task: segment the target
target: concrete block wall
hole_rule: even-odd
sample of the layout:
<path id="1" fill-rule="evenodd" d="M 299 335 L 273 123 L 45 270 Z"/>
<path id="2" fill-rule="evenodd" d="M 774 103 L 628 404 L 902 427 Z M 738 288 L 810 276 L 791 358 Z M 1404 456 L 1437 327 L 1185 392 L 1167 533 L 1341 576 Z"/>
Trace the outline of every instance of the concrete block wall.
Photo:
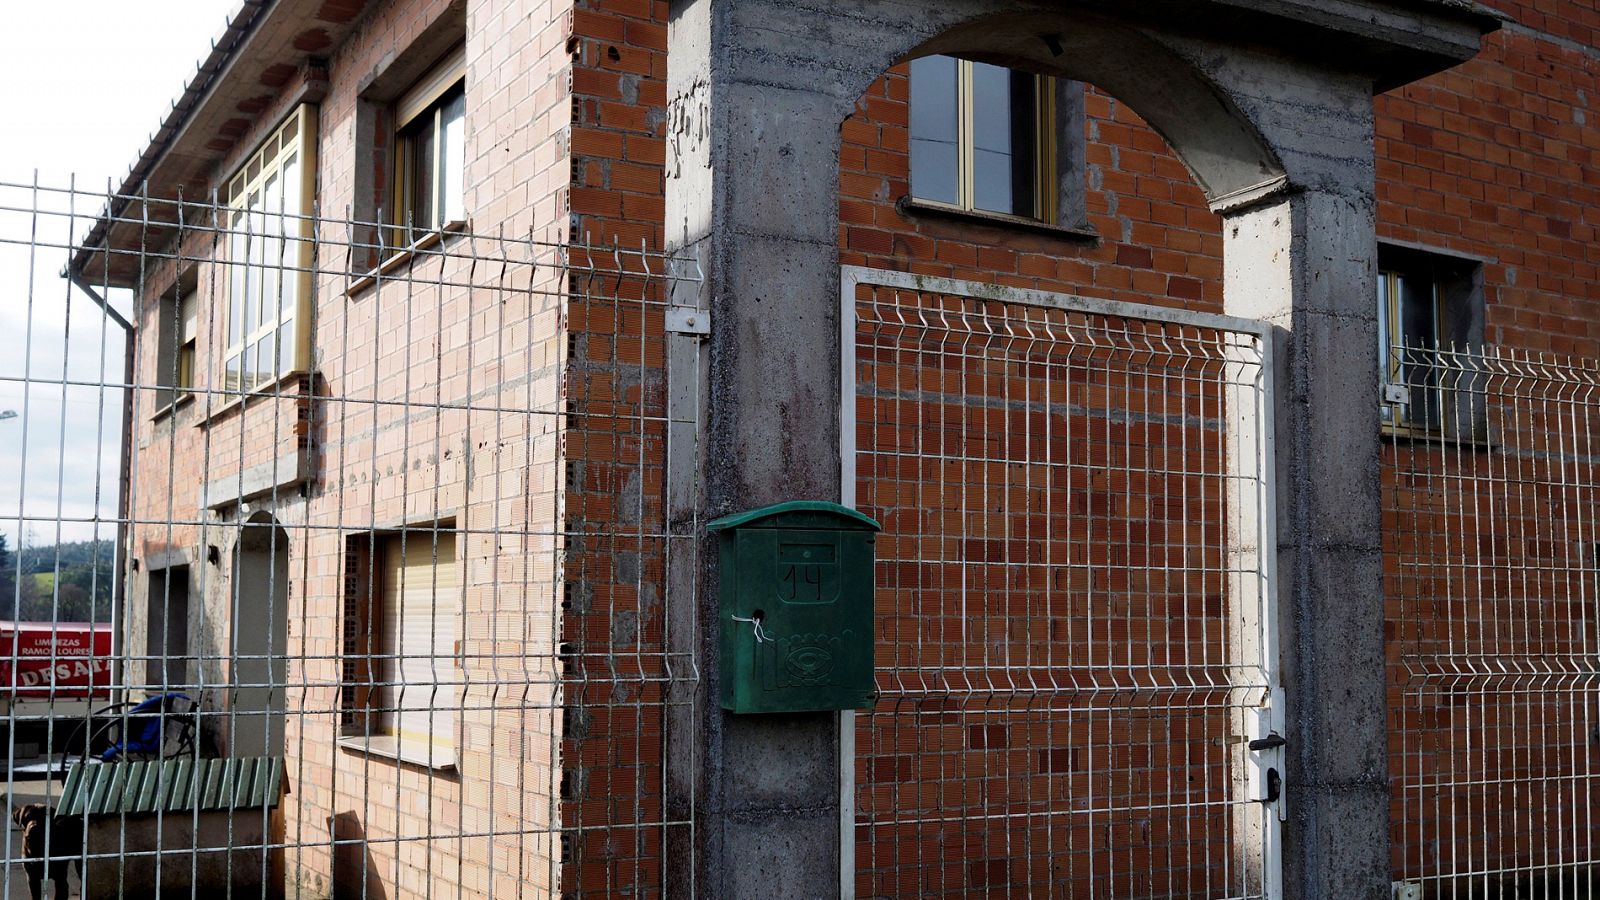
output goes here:
<path id="1" fill-rule="evenodd" d="M 191 630 L 193 652 L 210 659 L 205 677 L 213 685 L 226 683 L 229 651 L 229 554 L 245 514 L 269 512 L 289 535 L 289 709 L 286 739 L 291 792 L 284 800 L 289 888 L 308 896 L 438 896 L 551 890 L 558 876 L 556 760 L 562 724 L 555 689 L 557 574 L 560 556 L 559 378 L 563 349 L 560 272 L 550 264 L 565 236 L 570 72 L 563 49 L 572 19 L 557 3 L 412 1 L 377 5 L 329 59 L 329 85 L 319 110 L 318 206 L 321 213 L 314 306 L 313 377 L 287 384 L 298 398 L 249 402 L 243 411 L 201 426 L 198 401 L 161 422 L 138 416 L 135 558 L 148 559 L 174 550 L 189 563 L 210 624 L 204 635 Z M 453 706 L 461 708 L 455 769 L 429 770 L 339 746 L 347 541 L 379 531 L 444 521 L 457 528 L 463 607 L 456 678 L 469 683 Z M 381 156 L 358 135 L 358 99 L 369 79 L 447 16 L 463 17 L 467 46 L 467 203 L 470 230 L 508 238 L 446 241 L 447 262 L 422 256 L 365 290 L 346 292 L 364 263 L 343 217 L 373 211 L 370 165 Z M 311 443 L 317 468 L 309 481 L 219 512 L 196 509 L 196 486 L 272 457 L 282 445 Z M 201 262 L 200 388 L 217 384 L 217 343 L 224 297 L 215 266 Z M 154 379 L 154 302 L 174 276 L 156 268 L 144 284 L 139 369 L 146 382 Z M 291 98 L 283 93 L 264 102 L 259 118 L 215 175 L 224 180 L 289 107 Z M 133 653 L 143 651 L 143 581 L 131 590 Z M 475 264 L 474 256 L 544 261 L 541 267 Z M 205 563 L 207 541 L 222 550 L 220 567 Z M 226 708 L 223 690 L 210 691 L 212 709 Z M 221 250 L 205 246 L 194 254 L 203 260 Z M 333 848 L 332 839 L 367 844 Z"/>

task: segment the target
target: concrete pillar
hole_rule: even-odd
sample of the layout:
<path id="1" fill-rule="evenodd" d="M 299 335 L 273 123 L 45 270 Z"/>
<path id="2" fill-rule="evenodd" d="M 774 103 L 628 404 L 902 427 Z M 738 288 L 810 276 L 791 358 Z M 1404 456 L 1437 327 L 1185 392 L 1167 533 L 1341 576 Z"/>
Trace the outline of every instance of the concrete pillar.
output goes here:
<path id="1" fill-rule="evenodd" d="M 1277 543 L 1283 678 L 1288 704 L 1284 879 L 1287 898 L 1387 898 L 1389 894 L 1389 806 L 1381 570 L 1374 204 L 1370 166 L 1353 166 L 1337 190 L 1305 190 L 1225 217 L 1225 308 L 1231 314 L 1272 323 L 1276 354 Z"/>
<path id="2" fill-rule="evenodd" d="M 677 404 L 698 404 L 700 491 L 675 498 L 675 517 L 705 522 L 718 515 L 790 499 L 840 499 L 837 256 L 838 123 L 846 111 L 833 97 L 804 87 L 754 83 L 733 76 L 737 57 L 724 46 L 730 4 L 700 0 L 676 5 L 669 29 L 668 245 L 698 257 L 705 279 L 676 287 L 673 303 L 709 311 L 712 331 L 704 342 L 674 337 L 668 349 L 673 374 L 699 378 L 697 396 L 672 393 Z M 698 637 L 699 694 L 688 740 L 679 739 L 669 753 L 669 791 L 680 800 L 694 791 L 695 845 L 669 851 L 672 884 L 687 896 L 793 898 L 833 895 L 839 882 L 840 842 L 838 723 L 837 713 L 731 715 L 717 705 L 722 674 L 717 651 L 716 550 L 701 533 L 699 583 L 679 572 L 672 582 L 698 594 L 699 609 L 674 616 L 674 635 Z"/>

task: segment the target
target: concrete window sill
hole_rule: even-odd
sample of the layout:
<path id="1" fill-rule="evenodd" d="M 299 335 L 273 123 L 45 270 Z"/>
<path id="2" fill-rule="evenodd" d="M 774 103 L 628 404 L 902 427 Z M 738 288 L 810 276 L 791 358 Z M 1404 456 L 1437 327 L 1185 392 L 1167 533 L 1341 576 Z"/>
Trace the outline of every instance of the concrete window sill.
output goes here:
<path id="1" fill-rule="evenodd" d="M 196 395 L 191 391 L 186 391 L 175 399 L 156 410 L 151 417 L 151 422 L 158 422 L 173 415 L 180 409 L 193 403 Z"/>
<path id="2" fill-rule="evenodd" d="M 345 750 L 373 757 L 385 758 L 438 771 L 455 771 L 456 765 L 454 749 L 445 750 L 413 741 L 403 741 L 394 735 L 343 736 L 337 740 L 338 746 Z"/>
<path id="3" fill-rule="evenodd" d="M 1023 217 L 963 209 L 919 200 L 907 196 L 901 198 L 896 205 L 901 214 L 913 218 L 921 217 L 936 218 L 1031 232 L 1084 243 L 1096 242 L 1101 238 L 1093 229 L 1061 225 Z"/>
<path id="4" fill-rule="evenodd" d="M 375 268 L 355 278 L 345 290 L 346 297 L 353 298 L 378 282 L 380 278 L 408 265 L 419 255 L 442 243 L 448 236 L 465 232 L 468 228 L 468 221 L 453 221 L 423 235 L 409 245 L 396 251 Z"/>
<path id="5" fill-rule="evenodd" d="M 283 388 L 297 378 L 310 373 L 297 369 L 246 391 L 235 392 L 225 395 L 227 399 L 214 408 L 204 411 L 196 425 L 203 428 L 209 427 L 241 410 L 248 401 L 256 402 L 268 400 L 301 396 L 295 393 L 285 393 Z"/>
<path id="6" fill-rule="evenodd" d="M 1487 435 L 1474 435 L 1468 436 L 1452 435 L 1419 427 L 1410 427 L 1381 424 L 1381 436 L 1386 441 L 1396 444 L 1443 447 L 1469 452 L 1490 452 L 1498 449 L 1498 445 Z"/>

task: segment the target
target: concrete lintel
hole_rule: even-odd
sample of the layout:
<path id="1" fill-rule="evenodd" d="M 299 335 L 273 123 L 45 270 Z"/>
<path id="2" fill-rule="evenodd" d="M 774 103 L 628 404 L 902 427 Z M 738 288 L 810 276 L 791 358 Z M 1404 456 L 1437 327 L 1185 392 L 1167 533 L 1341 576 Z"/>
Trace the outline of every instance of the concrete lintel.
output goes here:
<path id="1" fill-rule="evenodd" d="M 248 468 L 237 474 L 209 481 L 202 486 L 196 498 L 196 508 L 217 510 L 277 491 L 284 492 L 309 479 L 313 475 L 310 455 L 302 451 L 296 451 Z"/>

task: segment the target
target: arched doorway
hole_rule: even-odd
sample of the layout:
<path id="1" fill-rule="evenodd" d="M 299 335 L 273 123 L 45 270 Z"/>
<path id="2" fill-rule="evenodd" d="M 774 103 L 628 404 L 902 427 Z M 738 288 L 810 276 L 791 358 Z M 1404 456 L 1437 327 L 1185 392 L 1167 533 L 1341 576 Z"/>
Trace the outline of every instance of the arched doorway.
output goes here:
<path id="1" fill-rule="evenodd" d="M 289 546 L 287 533 L 266 513 L 256 513 L 242 526 L 235 550 L 230 588 L 231 622 L 228 715 L 223 729 L 230 756 L 281 756 L 284 752 L 285 705 L 287 672 L 287 612 L 289 597 Z"/>

